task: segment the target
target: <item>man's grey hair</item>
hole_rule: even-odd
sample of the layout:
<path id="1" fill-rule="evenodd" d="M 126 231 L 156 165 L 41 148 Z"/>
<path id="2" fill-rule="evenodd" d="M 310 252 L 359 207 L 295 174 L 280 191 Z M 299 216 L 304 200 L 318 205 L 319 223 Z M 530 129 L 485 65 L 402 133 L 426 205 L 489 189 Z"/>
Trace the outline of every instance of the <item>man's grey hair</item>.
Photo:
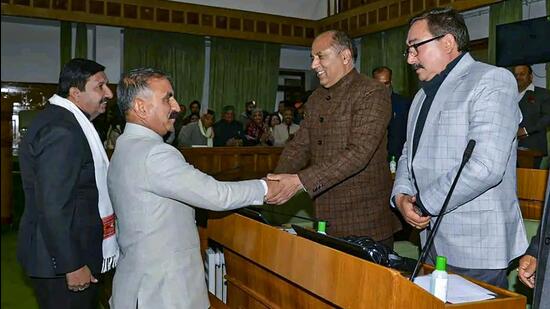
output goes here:
<path id="1" fill-rule="evenodd" d="M 330 34 L 332 39 L 331 47 L 335 49 L 338 53 L 346 49 L 350 50 L 353 61 L 355 62 L 357 55 L 357 49 L 353 41 L 345 32 L 337 30 L 330 30 L 325 32 L 324 32 L 319 35 L 320 36 L 324 34 Z"/>
<path id="2" fill-rule="evenodd" d="M 117 87 L 117 104 L 122 114 L 124 114 L 133 107 L 135 98 L 139 96 L 146 97 L 150 97 L 153 93 L 149 86 L 149 81 L 154 78 L 165 79 L 171 82 L 170 77 L 162 71 L 152 68 L 136 68 L 122 75 Z"/>

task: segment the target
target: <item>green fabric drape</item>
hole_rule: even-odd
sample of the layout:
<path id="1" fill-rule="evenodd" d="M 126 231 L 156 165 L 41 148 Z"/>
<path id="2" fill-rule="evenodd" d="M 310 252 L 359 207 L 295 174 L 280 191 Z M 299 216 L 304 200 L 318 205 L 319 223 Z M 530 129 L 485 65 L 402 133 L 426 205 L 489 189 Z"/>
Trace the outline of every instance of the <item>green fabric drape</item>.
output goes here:
<path id="1" fill-rule="evenodd" d="M 403 56 L 403 52 L 405 48 L 405 43 L 408 31 L 408 26 L 401 26 L 403 27 L 394 28 L 387 31 L 374 33 L 361 38 L 361 72 L 366 75 L 371 76 L 372 70 L 377 67 L 382 66 L 388 66 L 392 71 L 392 83 L 394 91 L 408 97 L 412 97 L 417 92 L 417 81 L 416 74 L 413 72 Z"/>
<path id="2" fill-rule="evenodd" d="M 234 105 L 237 115 L 244 111 L 246 101 L 255 100 L 260 108 L 267 110 L 272 110 L 275 103 L 278 84 L 280 49 L 280 45 L 276 44 L 236 40 L 220 38 L 212 38 L 211 45 L 209 107 L 219 113 L 224 105 Z"/>
<path id="3" fill-rule="evenodd" d="M 70 22 L 61 21 L 60 24 L 60 68 L 62 69 L 65 64 L 71 59 L 72 49 L 72 28 Z"/>
<path id="4" fill-rule="evenodd" d="M 489 25 L 488 48 L 488 62 L 494 65 L 496 62 L 496 26 L 500 24 L 510 23 L 522 20 L 522 0 L 507 0 L 490 6 Z"/>
<path id="5" fill-rule="evenodd" d="M 123 57 L 123 67 L 125 72 L 135 68 L 144 67 L 151 67 L 162 70 L 170 76 L 174 90 L 175 97 L 179 104 L 186 105 L 193 100 L 201 100 L 203 87 L 205 58 L 204 56 L 205 48 L 204 38 L 199 36 L 176 33 L 135 29 L 126 28 L 124 32 Z"/>
<path id="6" fill-rule="evenodd" d="M 75 48 L 75 58 L 82 58 L 87 59 L 88 57 L 88 53 L 87 55 L 88 49 L 87 28 L 86 24 L 81 23 L 77 23 L 76 27 Z"/>

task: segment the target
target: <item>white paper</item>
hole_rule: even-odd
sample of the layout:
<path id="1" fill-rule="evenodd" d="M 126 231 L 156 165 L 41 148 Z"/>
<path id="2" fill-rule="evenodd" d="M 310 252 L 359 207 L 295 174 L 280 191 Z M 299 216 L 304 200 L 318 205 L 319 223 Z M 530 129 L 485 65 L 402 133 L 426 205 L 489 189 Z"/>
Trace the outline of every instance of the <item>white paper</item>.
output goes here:
<path id="1" fill-rule="evenodd" d="M 458 275 L 453 274 L 449 274 L 448 281 L 447 302 L 455 304 L 485 300 L 495 298 L 495 293 L 492 292 Z M 414 282 L 428 292 L 430 291 L 430 284 L 431 275 L 426 275 L 415 278 Z"/>

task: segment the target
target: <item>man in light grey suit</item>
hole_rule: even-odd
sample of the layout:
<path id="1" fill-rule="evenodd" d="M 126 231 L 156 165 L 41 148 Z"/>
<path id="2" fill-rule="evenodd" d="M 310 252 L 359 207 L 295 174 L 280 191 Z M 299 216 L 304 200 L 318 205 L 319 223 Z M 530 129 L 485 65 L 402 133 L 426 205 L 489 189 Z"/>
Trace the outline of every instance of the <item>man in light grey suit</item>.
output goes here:
<path id="1" fill-rule="evenodd" d="M 435 221 L 461 163 L 464 150 L 469 140 L 473 138 L 477 143 L 469 162 L 465 166 L 435 238 L 431 256 L 442 255 L 448 257 L 448 270 L 507 288 L 506 269 L 511 260 L 523 254 L 528 244 L 516 194 L 516 158 L 517 144 L 516 135 L 521 116 L 516 100 L 517 90 L 513 75 L 507 70 L 475 61 L 468 52 L 469 35 L 462 16 L 453 10 L 438 8 L 411 19 L 405 55 L 420 79 L 422 88 L 416 95 L 410 110 L 407 128 L 407 139 L 398 166 L 391 199 L 392 205 L 397 207 L 407 222 L 416 228 L 424 230 L 421 234 L 422 242 L 426 241 L 427 231 Z"/>
<path id="2" fill-rule="evenodd" d="M 162 136 L 172 129 L 179 107 L 175 99 L 171 82 L 164 73 L 151 69 L 135 69 L 124 75 L 119 82 L 117 91 L 119 108 L 125 115 L 127 123 L 124 132 L 119 138 L 108 170 L 108 188 L 117 218 L 117 237 L 121 253 L 113 284 L 112 306 L 116 309 L 137 308 L 208 308 L 209 306 L 193 206 L 213 210 L 227 210 L 249 205 L 262 205 L 269 186 L 262 179 L 238 182 L 219 182 L 188 164 L 180 152 L 172 146 L 163 142 Z M 269 188 L 273 189 L 271 182 Z"/>

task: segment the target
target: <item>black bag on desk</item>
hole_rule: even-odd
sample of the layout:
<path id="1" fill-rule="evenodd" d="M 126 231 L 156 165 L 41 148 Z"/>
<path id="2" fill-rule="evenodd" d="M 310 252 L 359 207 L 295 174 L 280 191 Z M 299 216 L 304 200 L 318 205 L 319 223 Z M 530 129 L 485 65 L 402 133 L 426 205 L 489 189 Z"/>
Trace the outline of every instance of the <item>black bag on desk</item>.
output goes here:
<path id="1" fill-rule="evenodd" d="M 417 260 L 399 256 L 395 251 L 383 244 L 379 243 L 368 237 L 364 236 L 352 236 L 343 237 L 343 239 L 360 247 L 364 254 L 363 258 L 375 263 L 405 272 L 413 272 Z"/>

